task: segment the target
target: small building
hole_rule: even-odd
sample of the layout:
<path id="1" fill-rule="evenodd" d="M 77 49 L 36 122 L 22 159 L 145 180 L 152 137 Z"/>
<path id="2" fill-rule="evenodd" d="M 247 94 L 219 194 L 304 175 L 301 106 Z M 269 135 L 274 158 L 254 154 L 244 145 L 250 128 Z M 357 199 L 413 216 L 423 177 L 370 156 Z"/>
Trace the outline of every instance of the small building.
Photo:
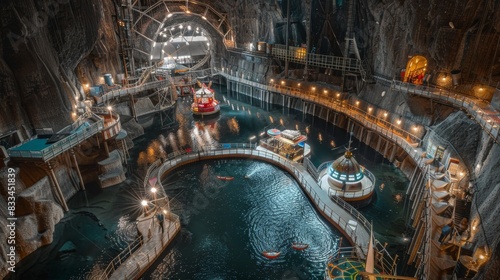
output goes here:
<path id="1" fill-rule="evenodd" d="M 333 163 L 320 173 L 319 180 L 320 186 L 331 196 L 337 196 L 348 202 L 364 202 L 369 203 L 374 192 L 374 188 L 376 179 L 374 175 L 356 161 L 349 147 L 344 155 L 333 161 Z"/>
<path id="2" fill-rule="evenodd" d="M 308 156 L 310 154 L 311 150 L 309 145 L 305 143 L 307 137 L 296 130 L 285 130 L 281 131 L 277 129 L 269 129 L 267 132 L 268 138 L 260 140 L 259 147 L 273 152 L 285 158 L 298 162 L 302 161 L 304 157 Z"/>

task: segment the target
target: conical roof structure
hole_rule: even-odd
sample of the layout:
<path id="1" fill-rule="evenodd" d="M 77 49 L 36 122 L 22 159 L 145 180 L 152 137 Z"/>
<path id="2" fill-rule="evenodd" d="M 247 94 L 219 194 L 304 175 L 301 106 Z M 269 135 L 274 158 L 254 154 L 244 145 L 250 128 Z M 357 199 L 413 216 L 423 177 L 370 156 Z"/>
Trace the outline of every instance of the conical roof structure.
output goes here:
<path id="1" fill-rule="evenodd" d="M 352 153 L 349 148 L 343 156 L 334 161 L 330 167 L 328 173 L 331 178 L 338 181 L 352 183 L 358 182 L 362 180 L 364 176 L 363 168 L 354 158 Z"/>

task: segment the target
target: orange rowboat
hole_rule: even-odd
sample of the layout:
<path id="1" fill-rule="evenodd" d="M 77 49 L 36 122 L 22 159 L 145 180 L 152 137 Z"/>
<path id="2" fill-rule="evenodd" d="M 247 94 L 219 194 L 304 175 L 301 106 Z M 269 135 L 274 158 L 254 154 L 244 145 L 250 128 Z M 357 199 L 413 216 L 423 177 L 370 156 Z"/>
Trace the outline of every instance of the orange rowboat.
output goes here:
<path id="1" fill-rule="evenodd" d="M 270 259 L 274 259 L 278 258 L 281 254 L 281 252 L 275 251 L 264 251 L 263 254 L 266 258 Z"/>
<path id="2" fill-rule="evenodd" d="M 299 251 L 307 249 L 309 245 L 304 243 L 301 243 L 296 242 L 292 243 L 292 248 L 296 250 L 300 250 Z"/>
<path id="3" fill-rule="evenodd" d="M 218 176 L 216 177 L 220 180 L 226 181 L 230 181 L 234 179 L 234 177 L 224 176 Z"/>

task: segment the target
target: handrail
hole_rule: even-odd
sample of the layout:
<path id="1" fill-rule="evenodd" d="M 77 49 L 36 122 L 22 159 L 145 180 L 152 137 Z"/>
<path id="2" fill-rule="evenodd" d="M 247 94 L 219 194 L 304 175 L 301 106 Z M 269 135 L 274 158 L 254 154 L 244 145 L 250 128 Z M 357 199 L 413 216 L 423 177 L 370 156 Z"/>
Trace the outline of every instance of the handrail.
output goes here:
<path id="1" fill-rule="evenodd" d="M 457 94 L 450 91 L 434 87 L 428 86 L 417 85 L 400 81 L 394 80 L 392 82 L 391 88 L 422 96 L 433 99 L 436 99 L 466 110 L 468 114 L 472 116 L 475 120 L 492 139 L 495 143 L 500 144 L 500 130 L 498 124 L 493 124 L 491 118 L 486 118 L 487 116 L 482 108 L 477 104 L 479 100 L 470 98 L 463 95 Z"/>
<path id="2" fill-rule="evenodd" d="M 319 94 L 312 90 L 308 91 L 302 89 L 276 84 L 266 85 L 233 76 L 227 73 L 229 69 L 224 69 L 226 70 L 216 74 L 218 74 L 239 82 L 241 82 L 264 90 L 277 92 L 287 96 L 297 97 L 316 104 L 325 106 L 328 108 L 345 114 L 351 118 L 361 122 L 366 122 L 366 120 L 388 128 L 394 133 L 400 134 L 402 136 L 408 138 L 413 142 L 417 143 L 421 143 L 422 140 L 417 136 L 405 130 L 400 127 L 389 122 L 382 118 L 377 117 L 371 113 L 358 108 L 358 106 L 349 104 L 347 100 L 340 100 L 341 93 L 337 91 L 336 98 L 329 97 Z"/>
<path id="3" fill-rule="evenodd" d="M 226 143 L 224 144 L 202 146 L 200 150 L 191 152 L 181 151 L 169 154 L 167 160 L 158 168 L 158 184 L 163 188 L 160 178 L 162 174 L 184 162 L 189 162 L 197 160 L 201 157 L 226 155 L 224 156 L 235 155 L 244 156 L 261 159 L 270 160 L 287 171 L 295 177 L 297 181 L 309 195 L 316 205 L 317 209 L 321 211 L 339 226 L 358 246 L 361 254 L 366 255 L 368 242 L 367 240 L 358 240 L 358 236 L 362 236 L 359 231 L 364 231 L 367 237 L 371 227 L 371 223 L 353 207 L 342 200 L 337 198 L 325 202 L 320 199 L 321 197 L 315 190 L 320 188 L 314 179 L 305 170 L 301 170 L 301 165 L 286 159 L 271 152 L 253 149 L 251 149 L 256 146 L 244 143 Z M 341 209 L 354 220 L 358 221 L 359 226 L 354 229 L 349 226 L 349 221 L 342 218 L 338 213 Z M 341 208 L 334 210 L 325 203 L 332 203 Z M 317 187 L 313 187 L 310 182 L 315 183 Z M 153 172 L 153 167 L 149 173 Z M 307 175 L 311 178 L 307 180 Z"/>
<path id="4" fill-rule="evenodd" d="M 169 240 L 171 235 L 175 233 L 180 227 L 180 220 L 178 216 L 170 212 L 169 211 L 168 218 L 170 222 L 168 226 L 165 230 L 167 234 L 164 234 L 161 242 L 155 243 L 154 250 L 152 249 L 145 252 L 140 252 L 146 254 L 148 262 L 134 262 L 134 269 L 126 274 L 127 278 L 134 279 L 134 277 L 139 275 L 139 273 L 147 267 L 154 258 L 149 256 L 151 252 L 156 256 L 160 255 L 163 244 L 166 244 Z M 113 273 L 124 263 L 126 262 L 128 258 L 135 254 L 144 244 L 151 240 L 144 240 L 144 237 L 138 237 L 133 241 L 113 259 L 109 263 L 101 274 L 98 279 L 106 280 L 112 278 Z M 148 264 L 141 267 L 140 263 Z"/>
<path id="5" fill-rule="evenodd" d="M 71 134 L 49 146 L 39 151 L 29 151 L 15 150 L 9 149 L 8 153 L 10 157 L 28 158 L 32 158 L 41 159 L 47 161 L 53 158 L 75 146 L 86 140 L 102 130 L 104 126 L 104 120 L 96 115 L 93 116 L 98 120 L 81 130 Z"/>
<path id="6" fill-rule="evenodd" d="M 167 79 L 164 80 L 149 82 L 139 86 L 132 87 L 120 89 L 108 92 L 101 96 L 96 98 L 97 100 L 96 104 L 104 104 L 116 98 L 119 98 L 140 93 L 143 91 L 155 88 L 167 87 L 170 86 L 170 81 Z"/>
<path id="7" fill-rule="evenodd" d="M 325 55 L 319 54 L 308 53 L 304 48 L 289 46 L 287 52 L 286 45 L 274 44 L 271 52 L 273 56 L 279 59 L 287 59 L 291 62 L 305 64 L 306 60 L 308 65 L 321 67 L 339 70 L 344 70 L 353 72 L 357 72 L 361 75 L 363 80 L 365 80 L 366 72 L 363 68 L 361 61 L 362 60 L 346 57 Z"/>

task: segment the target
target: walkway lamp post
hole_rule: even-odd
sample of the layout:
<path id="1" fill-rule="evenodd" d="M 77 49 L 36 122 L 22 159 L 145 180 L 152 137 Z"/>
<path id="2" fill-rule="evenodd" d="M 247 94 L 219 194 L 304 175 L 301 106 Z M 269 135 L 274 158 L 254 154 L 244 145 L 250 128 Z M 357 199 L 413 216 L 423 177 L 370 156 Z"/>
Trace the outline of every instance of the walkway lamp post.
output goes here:
<path id="1" fill-rule="evenodd" d="M 144 213 L 144 215 L 146 218 L 147 210 L 148 201 L 143 199 L 141 202 L 141 204 L 143 207 Z"/>
<path id="2" fill-rule="evenodd" d="M 112 117 L 112 106 L 107 106 L 107 110 L 109 111 L 109 115 L 111 119 Z"/>
<path id="3" fill-rule="evenodd" d="M 153 187 L 152 186 L 151 191 L 153 195 L 153 201 L 157 200 L 156 199 L 157 188 Z"/>
<path id="4" fill-rule="evenodd" d="M 251 149 L 251 144 L 252 140 L 253 140 L 257 137 L 254 135 L 250 137 L 249 140 L 249 145 Z"/>

